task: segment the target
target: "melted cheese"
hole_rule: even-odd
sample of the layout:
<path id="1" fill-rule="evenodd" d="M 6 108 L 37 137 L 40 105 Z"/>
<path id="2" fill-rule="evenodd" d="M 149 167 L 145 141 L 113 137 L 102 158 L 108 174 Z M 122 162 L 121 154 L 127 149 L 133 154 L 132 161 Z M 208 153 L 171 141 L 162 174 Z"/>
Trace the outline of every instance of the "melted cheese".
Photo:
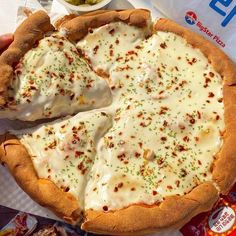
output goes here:
<path id="1" fill-rule="evenodd" d="M 125 55 L 129 54 L 129 50 L 133 48 L 137 45 L 149 35 L 150 31 L 149 27 L 145 28 L 139 28 L 134 26 L 130 26 L 122 22 L 114 22 L 116 23 L 107 24 L 99 28 L 91 30 L 84 39 L 77 43 L 77 48 L 79 48 L 90 61 L 93 68 L 98 71 L 108 74 L 110 69 L 115 61 L 123 61 Z"/>
<path id="2" fill-rule="evenodd" d="M 41 40 L 38 46 L 28 52 L 17 66 L 14 79 L 9 90 L 9 96 L 15 109 L 0 112 L 1 117 L 7 117 L 13 119 L 18 119 L 30 121 L 45 118 L 49 118 L 72 114 L 82 110 L 87 110 L 108 105 L 111 101 L 110 90 L 105 80 L 99 77 L 90 69 L 85 60 L 78 55 L 77 50 L 73 44 L 72 44 L 62 36 L 58 34 L 54 34 Z"/>
<path id="3" fill-rule="evenodd" d="M 80 207 L 83 208 L 84 202 L 84 191 L 90 169 L 93 164 L 96 151 L 96 146 L 98 141 L 103 135 L 110 128 L 112 123 L 111 116 L 104 112 L 91 111 L 84 114 L 79 114 L 73 117 L 51 123 L 29 130 L 23 131 L 23 133 L 15 132 L 21 140 L 31 156 L 34 166 L 37 171 L 39 178 L 45 178 L 51 180 L 60 188 L 71 193 L 78 199 Z"/>
<path id="4" fill-rule="evenodd" d="M 97 157 L 91 171 L 91 177 L 86 187 L 85 208 L 100 210 L 104 209 L 109 210 L 120 209 L 136 203 L 153 204 L 161 201 L 167 196 L 178 194 L 183 195 L 202 182 L 211 180 L 211 166 L 215 155 L 219 150 L 221 143 L 220 132 L 224 130 L 224 121 L 223 116 L 224 110 L 222 100 L 222 79 L 214 70 L 200 50 L 194 49 L 182 38 L 172 33 L 159 32 L 141 44 L 141 49 L 134 49 L 132 56 L 124 57 L 125 63 L 116 64 L 111 71 L 110 78 L 113 91 L 115 110 L 113 126 L 99 143 L 97 151 Z"/>
<path id="5" fill-rule="evenodd" d="M 70 125 L 67 131 L 68 138 L 63 139 L 63 149 L 59 150 L 60 145 L 53 150 L 45 150 L 45 142 L 50 145 L 53 139 L 58 140 L 60 123 L 51 125 L 55 130 L 51 136 L 44 132 L 45 126 L 33 132 L 33 137 L 26 135 L 20 138 L 26 146 L 33 158 L 34 165 L 40 177 L 52 179 L 59 186 L 65 182 L 71 192 L 77 197 L 84 199 L 84 209 L 106 210 L 114 210 L 123 208 L 133 204 L 141 203 L 150 205 L 163 200 L 166 196 L 175 195 L 183 195 L 199 184 L 212 179 L 211 168 L 215 155 L 219 150 L 222 144 L 221 133 L 224 129 L 224 109 L 222 99 L 222 92 L 223 82 L 220 76 L 209 63 L 207 59 L 200 51 L 187 44 L 183 38 L 172 33 L 158 32 L 146 40 L 127 40 L 123 49 L 119 48 L 122 59 L 114 61 L 110 60 L 106 61 L 107 46 L 116 40 L 107 31 L 108 25 L 93 31 L 85 39 L 78 43 L 87 55 L 96 69 L 104 65 L 104 70 L 109 71 L 110 77 L 110 86 L 114 102 L 104 110 L 97 110 L 88 113 L 84 112 L 72 119 L 74 125 L 82 120 L 87 124 L 86 128 L 91 135 L 89 137 L 78 134 L 86 145 L 76 144 L 70 151 L 71 139 L 73 132 Z M 105 37 L 103 47 L 104 53 L 88 54 L 88 48 L 93 42 L 88 41 L 89 36 L 98 39 Z M 86 158 L 80 161 L 71 154 L 75 149 L 83 152 L 89 148 L 94 150 Z M 108 28 L 121 27 L 120 32 L 126 32 L 128 36 L 133 33 L 133 28 L 116 23 Z M 76 167 L 82 163 L 88 163 L 85 161 L 90 159 L 85 178 Z M 100 115 L 96 118 L 97 114 L 103 114 L 105 112 L 110 114 L 112 118 Z M 39 142 L 35 142 L 38 132 L 40 136 Z M 49 175 L 47 164 L 52 170 Z M 69 154 L 69 161 L 63 159 Z M 70 180 L 72 173 L 74 181 Z M 91 148 L 90 139 L 93 144 Z M 101 131 L 99 127 L 104 127 Z M 51 137 L 50 142 L 47 137 Z M 69 145 L 69 149 L 64 147 Z M 81 45 L 85 45 L 83 49 Z"/>

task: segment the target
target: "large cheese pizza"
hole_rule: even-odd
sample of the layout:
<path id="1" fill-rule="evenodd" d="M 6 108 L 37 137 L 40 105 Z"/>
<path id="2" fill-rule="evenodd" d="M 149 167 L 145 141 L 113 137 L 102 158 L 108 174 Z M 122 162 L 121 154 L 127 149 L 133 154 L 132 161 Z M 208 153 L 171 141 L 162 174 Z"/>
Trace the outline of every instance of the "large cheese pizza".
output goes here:
<path id="1" fill-rule="evenodd" d="M 72 16 L 63 18 L 57 25 L 57 30 L 51 25 L 49 17 L 42 11 L 37 12 L 28 17 L 16 30 L 13 44 L 0 56 L 0 117 L 24 121 L 26 125 L 31 124 L 31 128 L 20 130 L 12 130 L 1 136 L 0 160 L 7 166 L 21 188 L 40 204 L 50 209 L 57 215 L 73 225 L 82 221 L 82 229 L 99 234 L 128 235 L 140 235 L 169 228 L 179 228 L 199 213 L 210 210 L 217 201 L 220 194 L 226 194 L 235 182 L 236 172 L 236 86 L 236 71 L 234 65 L 223 52 L 200 36 L 167 19 L 161 19 L 153 23 L 148 10 L 125 10 L 123 11 L 100 11 L 76 17 Z M 40 123 L 35 126 L 33 121 Z"/>

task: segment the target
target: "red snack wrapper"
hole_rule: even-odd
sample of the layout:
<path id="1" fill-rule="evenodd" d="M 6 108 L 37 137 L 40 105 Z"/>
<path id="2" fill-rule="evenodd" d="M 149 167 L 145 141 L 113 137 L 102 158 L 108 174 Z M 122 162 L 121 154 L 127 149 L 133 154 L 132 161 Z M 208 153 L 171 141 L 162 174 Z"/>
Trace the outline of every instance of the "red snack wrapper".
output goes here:
<path id="1" fill-rule="evenodd" d="M 222 196 L 211 212 L 201 214 L 195 217 L 187 224 L 180 230 L 184 236 L 236 236 L 236 184 L 227 196 Z"/>

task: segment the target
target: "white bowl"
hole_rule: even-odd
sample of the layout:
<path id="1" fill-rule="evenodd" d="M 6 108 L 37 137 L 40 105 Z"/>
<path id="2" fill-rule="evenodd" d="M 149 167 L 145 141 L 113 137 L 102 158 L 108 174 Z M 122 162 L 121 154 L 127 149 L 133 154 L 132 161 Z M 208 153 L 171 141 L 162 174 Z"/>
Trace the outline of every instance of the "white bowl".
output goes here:
<path id="1" fill-rule="evenodd" d="M 74 12 L 89 12 L 94 11 L 96 10 L 105 8 L 112 0 L 103 0 L 100 2 L 96 4 L 92 5 L 82 5 L 76 6 L 67 2 L 64 0 L 57 0 L 66 7 L 69 11 Z"/>

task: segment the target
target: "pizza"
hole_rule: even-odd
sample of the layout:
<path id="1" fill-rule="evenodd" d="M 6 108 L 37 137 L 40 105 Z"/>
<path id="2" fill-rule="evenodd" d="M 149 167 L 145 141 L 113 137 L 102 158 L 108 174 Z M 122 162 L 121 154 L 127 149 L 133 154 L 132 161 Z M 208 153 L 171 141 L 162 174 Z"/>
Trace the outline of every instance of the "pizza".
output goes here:
<path id="1" fill-rule="evenodd" d="M 220 50 L 205 39 L 168 19 L 160 19 L 153 23 L 149 11 L 141 9 L 117 11 L 99 11 L 80 16 L 72 16 L 63 18 L 54 30 L 49 18 L 42 10 L 28 17 L 16 31 L 13 44 L 0 56 L 0 117 L 21 120 L 26 123 L 38 120 L 40 124 L 21 130 L 12 130 L 1 136 L 0 160 L 7 166 L 21 188 L 38 203 L 48 208 L 64 220 L 72 224 L 82 223 L 82 229 L 99 234 L 122 235 L 140 235 L 172 228 L 180 228 L 197 214 L 210 210 L 218 200 L 220 194 L 226 194 L 235 182 L 236 174 L 236 126 L 235 111 L 236 90 L 235 86 L 236 72 L 233 62 Z"/>

